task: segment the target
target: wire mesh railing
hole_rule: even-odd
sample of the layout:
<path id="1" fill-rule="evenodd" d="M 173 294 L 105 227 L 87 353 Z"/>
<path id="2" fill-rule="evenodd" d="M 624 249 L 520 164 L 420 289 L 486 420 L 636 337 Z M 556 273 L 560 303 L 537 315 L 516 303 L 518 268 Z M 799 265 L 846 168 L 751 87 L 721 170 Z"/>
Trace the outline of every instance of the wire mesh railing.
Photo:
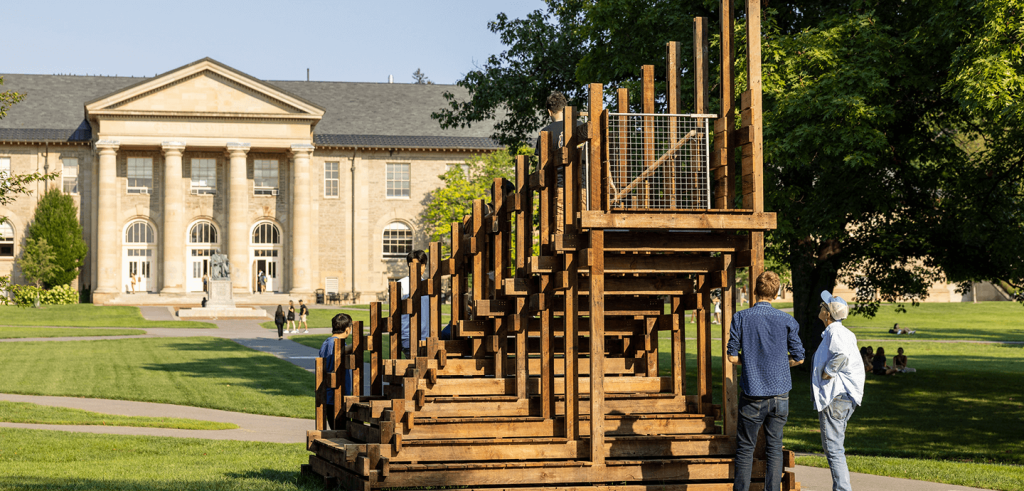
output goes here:
<path id="1" fill-rule="evenodd" d="M 611 211 L 630 211 L 707 209 L 711 207 L 709 166 L 710 160 L 709 137 L 709 121 L 714 115 L 645 114 L 641 113 L 608 113 L 607 205 Z"/>

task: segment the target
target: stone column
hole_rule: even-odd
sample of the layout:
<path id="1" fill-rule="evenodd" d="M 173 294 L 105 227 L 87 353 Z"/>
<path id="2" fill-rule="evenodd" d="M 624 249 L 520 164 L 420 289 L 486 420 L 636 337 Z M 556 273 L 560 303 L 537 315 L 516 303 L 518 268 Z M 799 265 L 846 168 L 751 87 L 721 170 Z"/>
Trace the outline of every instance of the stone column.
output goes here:
<path id="1" fill-rule="evenodd" d="M 314 147 L 309 144 L 292 144 L 291 149 L 293 157 L 292 174 L 292 180 L 291 241 L 290 247 L 292 272 L 290 293 L 294 295 L 311 294 L 310 261 L 309 253 L 310 247 L 310 238 L 313 225 L 311 218 L 310 166 L 309 161 Z"/>
<path id="2" fill-rule="evenodd" d="M 231 266 L 232 290 L 235 294 L 251 292 L 251 281 L 249 268 L 248 247 L 249 241 L 248 198 L 249 192 L 247 176 L 247 154 L 251 145 L 247 143 L 227 143 L 227 154 L 229 158 L 229 193 L 228 227 L 228 259 Z"/>
<path id="3" fill-rule="evenodd" d="M 120 283 L 120 266 L 117 253 L 120 245 L 117 215 L 116 159 L 119 141 L 99 140 L 94 144 L 99 154 L 98 215 L 98 237 L 97 266 L 98 272 L 95 293 L 99 295 L 95 300 L 104 304 L 108 299 L 121 292 Z"/>
<path id="4" fill-rule="evenodd" d="M 163 182 L 163 227 L 159 234 L 162 244 L 162 285 L 161 294 L 184 294 L 186 261 L 184 244 L 185 236 L 183 214 L 182 157 L 186 144 L 182 142 L 163 142 L 162 146 L 164 163 Z"/>

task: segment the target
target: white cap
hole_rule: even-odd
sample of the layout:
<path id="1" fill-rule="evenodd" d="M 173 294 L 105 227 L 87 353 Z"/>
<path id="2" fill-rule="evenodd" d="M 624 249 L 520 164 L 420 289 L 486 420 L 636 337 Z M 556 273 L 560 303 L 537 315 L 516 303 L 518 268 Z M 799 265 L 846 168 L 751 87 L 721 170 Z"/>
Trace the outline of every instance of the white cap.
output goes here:
<path id="1" fill-rule="evenodd" d="M 831 316 L 835 320 L 840 321 L 848 317 L 849 310 L 847 302 L 840 297 L 834 296 L 827 291 L 821 291 L 821 297 L 827 308 Z"/>

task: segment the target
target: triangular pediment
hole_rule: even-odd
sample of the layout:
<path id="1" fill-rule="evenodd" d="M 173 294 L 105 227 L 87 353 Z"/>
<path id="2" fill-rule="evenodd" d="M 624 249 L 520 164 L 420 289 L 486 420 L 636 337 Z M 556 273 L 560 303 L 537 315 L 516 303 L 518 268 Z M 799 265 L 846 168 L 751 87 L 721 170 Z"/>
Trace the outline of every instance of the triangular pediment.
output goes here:
<path id="1" fill-rule="evenodd" d="M 309 118 L 318 119 L 324 114 L 323 109 L 262 81 L 207 58 L 163 74 L 86 104 L 86 112 L 92 115 L 116 115 L 120 114 L 145 115 L 217 116 L 234 117 L 242 116 L 257 117 Z"/>

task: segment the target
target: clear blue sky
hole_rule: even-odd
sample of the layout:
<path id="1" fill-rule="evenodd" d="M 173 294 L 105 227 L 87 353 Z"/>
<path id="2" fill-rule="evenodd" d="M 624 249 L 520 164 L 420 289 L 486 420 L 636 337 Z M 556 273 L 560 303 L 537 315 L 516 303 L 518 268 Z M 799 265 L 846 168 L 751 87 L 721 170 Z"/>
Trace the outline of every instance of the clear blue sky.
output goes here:
<path id="1" fill-rule="evenodd" d="M 150 0 L 119 1 L 115 0 L 67 1 L 25 0 L 4 3 L 2 10 L 4 47 L 0 73 L 151 76 L 208 56 L 263 80 L 304 80 L 309 67 L 312 80 L 386 82 L 391 74 L 396 82 L 409 83 L 417 67 L 436 83 L 453 83 L 503 48 L 498 37 L 486 28 L 500 11 L 514 18 L 544 7 L 543 0 L 511 0 L 500 2 L 484 0 L 269 1 L 187 0 L 160 1 Z"/>

